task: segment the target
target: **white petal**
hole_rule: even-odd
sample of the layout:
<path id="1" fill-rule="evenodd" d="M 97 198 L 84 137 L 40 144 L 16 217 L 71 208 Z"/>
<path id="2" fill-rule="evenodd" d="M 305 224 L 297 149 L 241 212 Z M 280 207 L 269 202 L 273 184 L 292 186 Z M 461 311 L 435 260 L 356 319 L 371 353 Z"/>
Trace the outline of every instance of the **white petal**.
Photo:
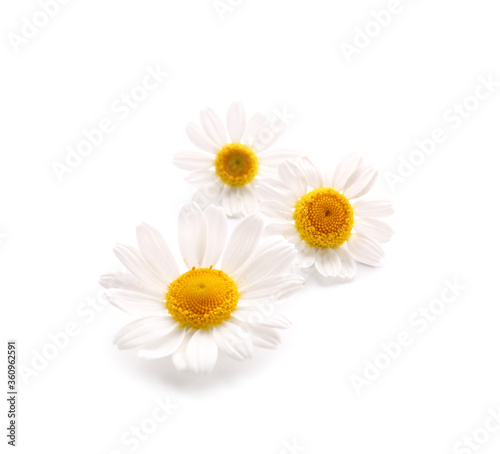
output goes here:
<path id="1" fill-rule="evenodd" d="M 258 170 L 258 174 L 260 178 L 276 178 L 277 176 L 277 168 L 275 167 L 271 167 L 264 165 L 261 162 Z M 253 182 L 258 183 L 259 181 L 258 179 Z"/>
<path id="2" fill-rule="evenodd" d="M 168 284 L 168 280 L 164 277 L 158 276 L 157 274 L 135 248 L 128 246 L 118 244 L 114 249 L 114 253 L 123 264 L 139 281 L 139 286 L 151 287 L 162 292 Z"/>
<path id="3" fill-rule="evenodd" d="M 216 153 L 220 147 L 209 138 L 197 125 L 193 123 L 189 123 L 186 128 L 186 132 L 190 140 L 198 147 L 202 150 L 207 151 L 212 153 Z"/>
<path id="4" fill-rule="evenodd" d="M 133 275 L 129 273 L 114 272 L 112 273 L 108 273 L 101 276 L 99 283 L 101 286 L 107 289 L 115 289 L 113 288 L 135 291 L 139 291 L 146 290 L 145 286 L 140 282 L 138 278 Z M 152 293 L 158 295 L 163 294 L 155 287 Z M 151 291 L 151 288 L 146 289 Z"/>
<path id="5" fill-rule="evenodd" d="M 341 260 L 342 266 L 339 276 L 340 277 L 348 279 L 352 279 L 356 274 L 356 265 L 354 260 L 351 254 L 345 245 L 340 246 L 342 247 L 337 248 L 337 252 Z"/>
<path id="6" fill-rule="evenodd" d="M 188 365 L 186 359 L 186 348 L 189 342 L 190 341 L 195 330 L 188 328 L 186 330 L 184 339 L 182 343 L 178 349 L 172 354 L 172 362 L 175 368 L 179 371 L 185 372 L 189 370 Z"/>
<path id="7" fill-rule="evenodd" d="M 282 329 L 286 329 L 290 327 L 291 323 L 284 315 L 276 313 L 268 313 L 271 311 L 265 307 L 261 308 L 254 304 L 247 307 L 240 307 L 232 313 L 232 317 L 238 320 L 245 325 L 249 325 L 252 327 L 261 327 Z M 248 331 L 251 331 L 251 328 L 247 328 Z"/>
<path id="8" fill-rule="evenodd" d="M 251 332 L 252 342 L 255 346 L 268 349 L 274 349 L 278 347 L 281 341 L 280 337 L 277 331 L 273 329 L 267 328 L 254 328 Z"/>
<path id="9" fill-rule="evenodd" d="M 213 337 L 219 349 L 227 354 L 234 359 L 239 360 L 244 360 L 252 357 L 254 349 L 248 332 L 243 329 L 242 327 L 229 322 L 226 322 L 213 328 Z"/>
<path id="10" fill-rule="evenodd" d="M 275 150 L 271 150 L 259 153 L 259 159 L 262 165 L 276 168 L 285 161 L 289 160 L 293 160 L 300 156 L 300 153 L 297 151 L 286 149 L 277 149 Z"/>
<path id="11" fill-rule="evenodd" d="M 272 200 L 268 200 L 262 202 L 260 206 L 262 213 L 270 217 L 273 221 L 282 222 L 293 222 L 293 209 L 283 203 L 279 201 Z"/>
<path id="12" fill-rule="evenodd" d="M 242 215 L 243 205 L 243 201 L 238 187 L 233 187 L 228 185 L 224 185 L 222 192 L 221 199 L 221 204 L 228 216 L 232 217 L 236 217 Z"/>
<path id="13" fill-rule="evenodd" d="M 127 349 L 140 347 L 150 342 L 155 340 L 168 333 L 178 325 L 170 316 L 152 316 L 150 317 L 141 318 L 130 323 L 121 328 L 114 338 L 114 343 L 121 349 Z"/>
<path id="14" fill-rule="evenodd" d="M 278 172 L 280 177 L 284 183 L 293 193 L 298 199 L 307 193 L 307 183 L 306 179 L 304 175 L 297 165 L 290 161 L 287 161 L 278 167 Z"/>
<path id="15" fill-rule="evenodd" d="M 307 268 L 311 267 L 315 263 L 318 251 L 318 249 L 310 246 L 299 238 L 299 244 L 295 247 L 297 247 L 298 253 L 294 261 L 300 268 Z"/>
<path id="16" fill-rule="evenodd" d="M 196 170 L 186 175 L 185 179 L 188 183 L 199 186 L 201 185 L 205 185 L 216 182 L 216 176 L 214 171 L 209 169 L 203 169 L 199 170 Z"/>
<path id="17" fill-rule="evenodd" d="M 283 182 L 278 179 L 274 178 L 268 178 L 260 180 L 259 184 L 265 186 L 269 186 L 269 187 L 278 191 L 287 191 L 291 193 L 291 192 L 288 186 Z"/>
<path id="18" fill-rule="evenodd" d="M 259 242 L 263 232 L 264 224 L 262 220 L 255 214 L 246 217 L 236 226 L 229 240 L 223 256 L 221 265 L 223 270 L 231 275 L 244 264 L 255 250 Z"/>
<path id="19" fill-rule="evenodd" d="M 204 185 L 197 190 L 193 196 L 192 202 L 196 203 L 201 209 L 206 209 L 210 205 L 219 203 L 223 188 L 223 184 L 215 179 L 209 183 Z"/>
<path id="20" fill-rule="evenodd" d="M 297 232 L 293 223 L 291 222 L 282 222 L 280 223 L 271 223 L 265 227 L 265 233 L 268 235 L 280 235 L 286 237 L 297 234 Z"/>
<path id="21" fill-rule="evenodd" d="M 226 144 L 227 140 L 225 128 L 223 123 L 219 116 L 218 116 L 212 109 L 208 108 L 200 112 L 200 117 L 203 128 L 207 136 L 220 148 Z"/>
<path id="22" fill-rule="evenodd" d="M 239 188 L 240 192 L 240 196 L 242 199 L 242 203 L 243 207 L 242 211 L 243 215 L 247 215 L 256 211 L 258 207 L 258 198 L 255 186 L 252 184 L 247 184 L 247 185 Z"/>
<path id="23" fill-rule="evenodd" d="M 276 201 L 281 201 L 285 198 L 283 197 L 284 192 L 276 190 L 276 189 L 266 185 L 259 183 L 257 186 L 257 193 L 259 197 L 259 200 L 263 201 L 267 201 L 271 200 Z M 291 193 L 290 192 L 290 200 L 296 200 Z"/>
<path id="24" fill-rule="evenodd" d="M 213 155 L 201 152 L 184 151 L 175 154 L 173 160 L 174 165 L 182 169 L 187 170 L 197 170 L 208 169 L 214 165 L 214 159 Z"/>
<path id="25" fill-rule="evenodd" d="M 354 153 L 351 153 L 344 157 L 337 167 L 334 173 L 332 180 L 332 187 L 338 191 L 342 191 L 344 188 L 348 180 L 351 176 L 356 170 L 361 161 L 361 157 Z"/>
<path id="26" fill-rule="evenodd" d="M 246 123 L 245 115 L 245 111 L 242 104 L 238 102 L 235 102 L 230 105 L 227 115 L 227 128 L 232 142 L 240 142 L 242 138 L 245 131 Z"/>
<path id="27" fill-rule="evenodd" d="M 279 301 L 285 298 L 292 293 L 303 287 L 305 281 L 303 277 L 295 274 L 280 274 L 274 276 L 268 277 L 255 282 L 252 284 L 245 287 L 240 290 L 241 300 L 253 300 L 270 299 L 273 301 Z"/>
<path id="28" fill-rule="evenodd" d="M 282 238 L 275 236 L 263 236 L 257 246 L 250 258 L 253 258 L 257 256 L 278 245 L 286 244 L 286 241 Z"/>
<path id="29" fill-rule="evenodd" d="M 178 326 L 174 326 L 172 330 L 167 334 L 154 341 L 151 342 L 145 345 L 143 349 L 139 350 L 138 355 L 140 357 L 148 359 L 155 359 L 170 356 L 177 351 L 183 342 L 187 330 Z"/>
<path id="30" fill-rule="evenodd" d="M 248 122 L 244 133 L 244 137 L 243 141 L 248 145 L 252 146 L 255 140 L 256 136 L 266 122 L 267 120 L 266 116 L 260 113 L 257 113 L 250 118 Z"/>
<path id="31" fill-rule="evenodd" d="M 385 217 L 392 215 L 394 211 L 393 205 L 391 201 L 386 199 L 366 199 L 357 200 L 352 203 L 354 214 L 360 217 L 374 218 Z"/>
<path id="32" fill-rule="evenodd" d="M 309 186 L 316 189 L 324 187 L 324 181 L 322 173 L 320 169 L 318 169 L 308 157 L 300 157 L 296 163 L 301 170 L 305 177 L 308 185 Z"/>
<path id="33" fill-rule="evenodd" d="M 183 258 L 188 268 L 194 267 L 198 268 L 202 265 L 207 247 L 207 228 L 204 216 L 200 209 L 194 204 L 184 205 L 179 216 L 178 231 L 179 247 Z"/>
<path id="34" fill-rule="evenodd" d="M 351 235 L 347 243 L 347 246 L 353 257 L 360 262 L 372 266 L 380 266 L 380 261 L 384 255 L 382 248 L 374 241 L 358 233 L 356 233 Z"/>
<path id="35" fill-rule="evenodd" d="M 374 240 L 382 243 L 387 242 L 390 240 L 394 232 L 390 226 L 384 222 L 377 219 L 363 218 L 355 221 L 355 230 L 365 236 L 374 239 Z"/>
<path id="36" fill-rule="evenodd" d="M 376 181 L 378 176 L 378 172 L 374 168 L 370 166 L 365 166 L 354 174 L 349 180 L 346 185 L 344 189 L 344 196 L 350 199 L 356 198 L 360 197 L 368 192 L 372 188 Z"/>
<path id="37" fill-rule="evenodd" d="M 269 275 L 283 271 L 292 264 L 296 251 L 293 245 L 285 241 L 280 241 L 277 245 L 254 257 L 239 270 L 234 275 L 235 280 L 243 284 L 251 284 Z"/>
<path id="38" fill-rule="evenodd" d="M 165 277 L 166 283 L 169 283 L 176 279 L 179 275 L 179 271 L 173 255 L 171 251 L 160 232 L 154 228 L 144 223 L 137 227 L 137 238 L 140 252 L 149 265 L 161 276 Z"/>
<path id="39" fill-rule="evenodd" d="M 127 290 L 115 290 L 112 294 L 107 297 L 109 302 L 113 305 L 126 312 L 133 315 L 143 316 L 148 315 L 161 315 L 166 312 L 165 298 L 166 292 L 163 296 L 163 298 L 153 296 L 145 293 Z"/>
<path id="40" fill-rule="evenodd" d="M 262 180 L 257 186 L 257 192 L 261 201 L 265 201 L 270 200 L 281 202 L 287 206 L 294 207 L 297 203 L 298 200 L 292 192 L 285 188 L 281 188 L 268 184 L 269 180 Z"/>
<path id="41" fill-rule="evenodd" d="M 186 348 L 186 360 L 189 369 L 198 375 L 202 374 L 206 374 L 212 371 L 216 363 L 218 355 L 218 348 L 216 343 L 213 338 L 211 330 L 206 330 L 198 329 L 193 335 Z"/>
<path id="42" fill-rule="evenodd" d="M 341 260 L 338 254 L 335 249 L 327 248 L 329 249 L 319 249 L 316 256 L 315 265 L 319 273 L 325 277 L 336 277 L 340 273 L 341 267 Z"/>
<path id="43" fill-rule="evenodd" d="M 261 326 L 267 328 L 284 329 L 288 329 L 292 324 L 289 319 L 285 316 L 281 314 L 275 314 L 271 316 L 266 318 L 261 324 Z"/>
<path id="44" fill-rule="evenodd" d="M 202 265 L 203 268 L 207 268 L 211 266 L 215 266 L 218 262 L 223 252 L 227 236 L 227 219 L 224 211 L 222 208 L 218 208 L 211 204 L 205 211 L 204 213 L 207 229 L 207 244 L 205 256 Z"/>

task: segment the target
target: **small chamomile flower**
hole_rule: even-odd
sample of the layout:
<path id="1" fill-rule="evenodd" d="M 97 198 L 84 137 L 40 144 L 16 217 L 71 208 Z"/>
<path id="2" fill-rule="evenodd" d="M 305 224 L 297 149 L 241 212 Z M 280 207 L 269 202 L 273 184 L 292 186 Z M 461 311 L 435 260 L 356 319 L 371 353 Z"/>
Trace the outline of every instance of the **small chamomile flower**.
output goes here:
<path id="1" fill-rule="evenodd" d="M 380 244 L 389 241 L 393 233 L 392 229 L 381 219 L 394 213 L 392 203 L 388 200 L 363 197 L 368 193 L 375 183 L 378 173 L 372 166 L 365 164 L 362 158 L 355 154 L 350 154 L 340 162 L 332 176 L 328 177 L 308 159 L 304 157 L 281 164 L 278 170 L 280 179 L 264 179 L 259 186 L 258 190 L 263 201 L 261 207 L 263 213 L 271 217 L 272 222 L 267 228 L 268 233 L 284 236 L 287 240 L 295 245 L 299 253 L 296 262 L 299 267 L 308 268 L 314 265 L 317 271 L 325 277 L 353 278 L 356 273 L 355 261 L 372 266 L 379 266 L 384 255 Z"/>
<path id="2" fill-rule="evenodd" d="M 248 214 L 257 210 L 259 201 L 255 186 L 262 177 L 276 176 L 277 165 L 286 160 L 298 157 L 298 153 L 291 150 L 269 150 L 283 130 L 285 125 L 278 119 L 269 120 L 266 116 L 260 113 L 255 114 L 247 120 L 244 108 L 240 103 L 232 103 L 227 113 L 226 125 L 212 109 L 204 109 L 200 115 L 202 128 L 191 122 L 186 129 L 189 139 L 202 151 L 186 151 L 178 153 L 174 156 L 174 164 L 182 169 L 190 171 L 185 179 L 198 188 L 193 200 L 202 206 L 212 203 L 221 205 L 228 216 L 235 217 Z"/>

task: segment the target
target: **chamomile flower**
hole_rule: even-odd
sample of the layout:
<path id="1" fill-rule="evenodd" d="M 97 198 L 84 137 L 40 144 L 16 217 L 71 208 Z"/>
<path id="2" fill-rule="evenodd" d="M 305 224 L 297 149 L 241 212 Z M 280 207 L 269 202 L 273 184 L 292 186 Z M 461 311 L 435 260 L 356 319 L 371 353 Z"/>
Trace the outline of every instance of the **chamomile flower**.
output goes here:
<path id="1" fill-rule="evenodd" d="M 206 109 L 201 112 L 200 117 L 202 128 L 193 123 L 189 124 L 186 129 L 189 139 L 202 151 L 188 151 L 177 153 L 174 157 L 174 165 L 191 172 L 186 176 L 186 180 L 198 188 L 193 200 L 202 206 L 212 203 L 221 205 L 228 216 L 246 215 L 257 210 L 259 201 L 256 191 L 256 184 L 260 178 L 276 175 L 275 168 L 284 160 L 296 158 L 299 153 L 289 150 L 268 150 L 283 131 L 284 125 L 279 119 L 268 120 L 265 115 L 258 113 L 254 115 L 247 121 L 244 108 L 240 103 L 233 103 L 227 112 L 226 127 L 218 115 L 212 109 Z"/>
<path id="2" fill-rule="evenodd" d="M 299 253 L 296 262 L 301 268 L 308 268 L 314 265 L 317 271 L 325 277 L 353 278 L 356 272 L 356 261 L 367 265 L 379 266 L 384 255 L 380 243 L 388 242 L 393 233 L 391 228 L 381 219 L 393 213 L 392 203 L 388 200 L 363 197 L 375 183 L 378 173 L 372 166 L 365 164 L 362 158 L 355 154 L 350 154 L 341 161 L 331 177 L 327 177 L 309 159 L 302 157 L 294 162 L 289 161 L 278 166 L 280 180 L 266 179 L 260 184 L 258 190 L 262 198 L 266 199 L 261 205 L 262 211 L 273 219 L 267 229 L 270 234 L 283 235 L 287 240 L 295 245 Z"/>
<path id="3" fill-rule="evenodd" d="M 223 209 L 211 205 L 203 212 L 196 204 L 189 204 L 181 210 L 178 227 L 179 246 L 186 268 L 180 271 L 168 246 L 158 231 L 144 223 L 137 228 L 138 249 L 118 244 L 114 252 L 130 273 L 112 273 L 102 276 L 100 285 L 112 290 L 108 296 L 110 303 L 138 318 L 121 329 L 114 339 L 120 349 L 138 349 L 139 356 L 152 359 L 171 356 L 174 365 L 178 370 L 204 374 L 214 369 L 220 350 L 236 360 L 243 360 L 251 357 L 255 347 L 276 348 L 280 341 L 277 329 L 288 328 L 288 319 L 274 311 L 275 302 L 301 287 L 304 282 L 302 277 L 284 272 L 296 253 L 292 245 L 281 239 L 261 239 L 265 223 L 255 214 L 248 216 L 238 224 L 226 243 L 227 231 L 227 219 Z"/>

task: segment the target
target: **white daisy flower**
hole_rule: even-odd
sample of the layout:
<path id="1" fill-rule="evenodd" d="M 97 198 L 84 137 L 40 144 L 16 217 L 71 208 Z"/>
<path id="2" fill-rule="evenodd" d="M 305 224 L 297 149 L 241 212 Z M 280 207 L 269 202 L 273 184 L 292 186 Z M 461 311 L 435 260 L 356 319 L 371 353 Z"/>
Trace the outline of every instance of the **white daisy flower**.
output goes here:
<path id="1" fill-rule="evenodd" d="M 226 127 L 218 115 L 211 109 L 203 110 L 200 114 L 202 128 L 191 122 L 186 129 L 189 139 L 202 151 L 188 151 L 177 153 L 174 157 L 174 164 L 190 172 L 185 179 L 199 188 L 193 199 L 199 206 L 204 207 L 211 203 L 222 205 L 228 216 L 236 216 L 245 215 L 256 211 L 259 202 L 255 187 L 261 177 L 276 176 L 276 166 L 285 160 L 297 158 L 299 153 L 289 150 L 269 150 L 269 148 L 284 130 L 285 125 L 278 119 L 268 120 L 264 114 L 257 113 L 247 121 L 243 106 L 239 103 L 232 103 L 227 114 Z"/>
<path id="2" fill-rule="evenodd" d="M 296 246 L 299 253 L 295 262 L 302 268 L 314 266 L 320 274 L 326 277 L 354 278 L 356 271 L 355 261 L 372 266 L 379 266 L 384 253 L 379 244 L 389 241 L 393 233 L 392 229 L 380 219 L 393 213 L 392 202 L 383 199 L 361 198 L 372 188 L 379 173 L 372 167 L 364 163 L 362 158 L 355 154 L 350 154 L 340 162 L 332 177 L 327 177 L 308 159 L 303 157 L 293 162 L 289 161 L 280 165 L 278 169 L 280 180 L 266 179 L 260 184 L 258 190 L 262 198 L 266 199 L 261 205 L 261 210 L 274 220 L 267 228 L 268 233 L 282 235 Z"/>
<path id="3" fill-rule="evenodd" d="M 296 254 L 293 246 L 279 238 L 262 240 L 264 224 L 255 214 L 247 217 L 238 224 L 226 244 L 227 230 L 227 219 L 223 210 L 212 205 L 202 212 L 196 204 L 189 204 L 181 210 L 178 227 L 180 252 L 188 269 L 180 271 L 167 244 L 157 230 L 144 224 L 137 228 L 138 249 L 122 245 L 115 247 L 115 253 L 130 273 L 112 273 L 102 276 L 100 284 L 113 291 L 107 296 L 111 304 L 139 318 L 122 328 L 115 337 L 115 342 L 120 349 L 139 349 L 138 355 L 145 358 L 172 357 L 173 364 L 179 370 L 204 374 L 210 372 L 215 366 L 219 350 L 238 360 L 250 358 L 255 347 L 276 348 L 280 341 L 276 328 L 287 328 L 290 324 L 285 317 L 274 312 L 274 303 L 305 284 L 301 276 L 284 273 Z"/>

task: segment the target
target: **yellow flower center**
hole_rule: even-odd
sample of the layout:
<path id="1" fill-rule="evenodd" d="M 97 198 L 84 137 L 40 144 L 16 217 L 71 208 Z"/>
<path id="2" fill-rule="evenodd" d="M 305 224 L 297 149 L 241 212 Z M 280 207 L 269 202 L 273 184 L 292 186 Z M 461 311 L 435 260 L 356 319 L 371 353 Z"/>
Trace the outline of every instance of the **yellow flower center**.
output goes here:
<path id="1" fill-rule="evenodd" d="M 220 179 L 226 184 L 230 186 L 243 186 L 251 182 L 258 175 L 259 165 L 259 161 L 257 155 L 251 148 L 239 143 L 232 143 L 224 146 L 217 154 L 215 161 L 215 170 Z"/>
<path id="2" fill-rule="evenodd" d="M 346 242 L 351 234 L 354 222 L 354 216 L 352 207 L 348 199 L 337 191 L 331 188 L 316 189 L 303 196 L 296 205 L 294 214 L 295 226 L 301 237 L 309 246 L 317 248 L 332 248 L 340 246 Z"/>
<path id="3" fill-rule="evenodd" d="M 220 324 L 224 321 L 229 319 L 232 313 L 236 309 L 239 298 L 239 292 L 236 284 L 231 277 L 222 271 L 216 270 L 211 268 L 194 268 L 177 278 L 169 287 L 166 297 L 166 307 L 174 319 L 178 322 L 181 327 L 189 327 L 197 329 L 207 329 Z"/>

